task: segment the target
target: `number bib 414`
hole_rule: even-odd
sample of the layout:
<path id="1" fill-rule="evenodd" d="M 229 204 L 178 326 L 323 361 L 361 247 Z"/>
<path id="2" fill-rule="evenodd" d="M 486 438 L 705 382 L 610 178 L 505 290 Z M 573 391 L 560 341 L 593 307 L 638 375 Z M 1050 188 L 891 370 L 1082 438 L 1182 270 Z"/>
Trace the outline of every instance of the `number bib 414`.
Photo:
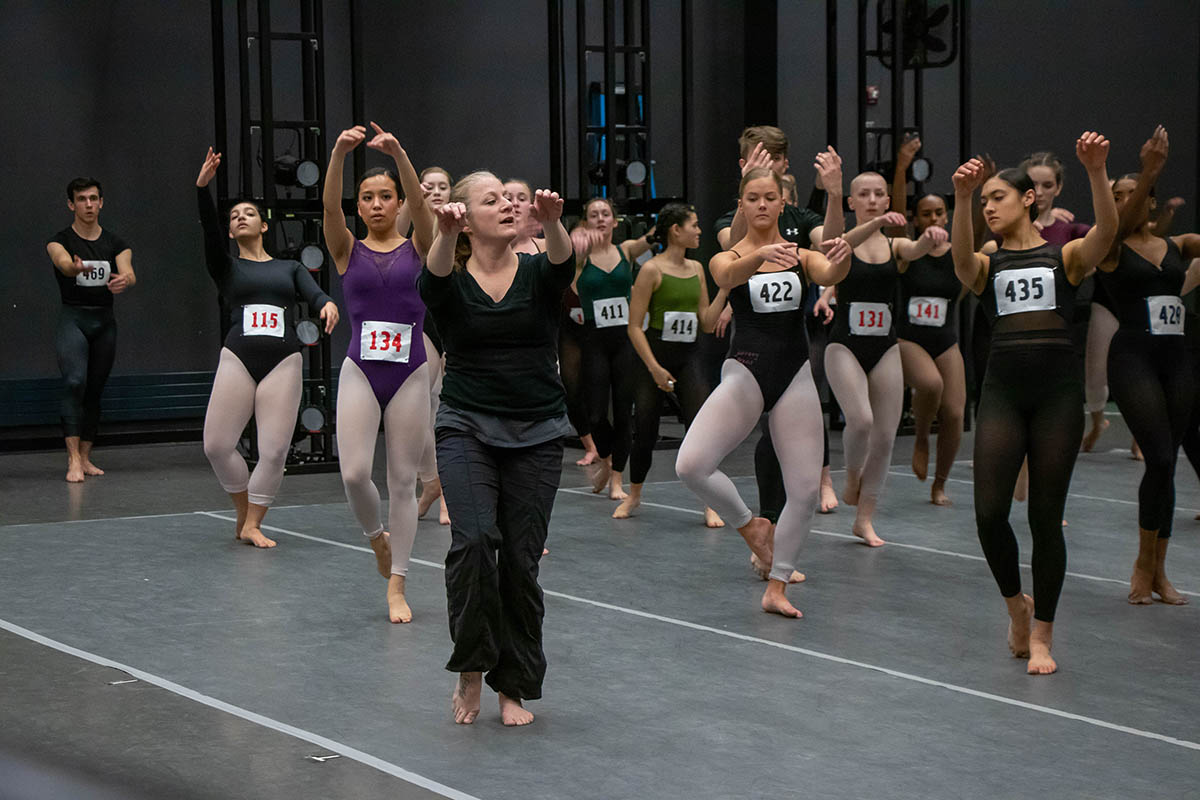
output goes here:
<path id="1" fill-rule="evenodd" d="M 283 308 L 266 304 L 251 304 L 243 306 L 243 336 L 270 336 L 284 338 L 285 313 Z"/>
<path id="2" fill-rule="evenodd" d="M 669 342 L 693 342 L 697 339 L 698 321 L 697 314 L 693 312 L 665 311 L 663 315 L 662 341 Z"/>
<path id="3" fill-rule="evenodd" d="M 405 363 L 409 362 L 413 326 L 409 324 L 377 321 L 363 321 L 361 326 L 360 345 L 360 359 L 365 361 L 374 360 Z"/>
<path id="4" fill-rule="evenodd" d="M 757 273 L 749 278 L 748 287 L 753 310 L 757 313 L 774 313 L 799 310 L 803 292 L 801 278 L 793 271 L 779 271 L 779 272 Z"/>
<path id="5" fill-rule="evenodd" d="M 948 299 L 939 297 L 914 297 L 910 298 L 908 306 L 908 317 L 910 324 L 920 326 L 941 327 L 945 325 L 948 312 Z"/>
<path id="6" fill-rule="evenodd" d="M 76 275 L 76 285 L 83 287 L 101 287 L 107 284 L 111 271 L 109 261 L 100 260 L 98 261 L 82 261 L 84 270 Z"/>
<path id="7" fill-rule="evenodd" d="M 886 303 L 856 302 L 851 302 L 849 312 L 850 334 L 864 336 L 888 336 L 891 331 L 892 322 L 891 311 Z"/>
<path id="8" fill-rule="evenodd" d="M 628 300 L 624 297 L 615 297 L 595 300 L 593 304 L 594 316 L 594 321 L 597 328 L 602 328 L 627 325 L 629 320 L 628 307 Z"/>
<path id="9" fill-rule="evenodd" d="M 995 276 L 994 285 L 998 316 L 1037 311 L 1053 311 L 1057 308 L 1055 277 L 1052 269 L 1045 267 L 1031 267 L 1021 269 L 1005 270 Z"/>
<path id="10" fill-rule="evenodd" d="M 1146 298 L 1150 333 L 1158 335 L 1181 335 L 1185 334 L 1184 325 L 1184 311 L 1181 299 L 1176 296 L 1151 296 Z"/>

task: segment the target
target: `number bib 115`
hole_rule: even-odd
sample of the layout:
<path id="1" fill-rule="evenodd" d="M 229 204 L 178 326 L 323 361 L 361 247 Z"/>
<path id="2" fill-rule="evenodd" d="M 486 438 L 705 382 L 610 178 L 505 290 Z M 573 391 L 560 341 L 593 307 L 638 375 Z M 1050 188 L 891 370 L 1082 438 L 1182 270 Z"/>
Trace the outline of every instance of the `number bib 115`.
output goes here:
<path id="1" fill-rule="evenodd" d="M 693 342 L 697 339 L 698 321 L 697 314 L 693 312 L 666 311 L 663 315 L 662 341 L 673 342 Z"/>
<path id="2" fill-rule="evenodd" d="M 910 324 L 921 326 L 941 327 L 945 325 L 948 312 L 948 299 L 939 297 L 914 297 L 910 298 L 908 306 L 908 317 Z"/>
<path id="3" fill-rule="evenodd" d="M 82 261 L 84 270 L 76 275 L 76 285 L 83 287 L 100 287 L 106 285 L 110 276 L 111 269 L 108 261 L 101 260 L 99 261 Z"/>
<path id="4" fill-rule="evenodd" d="M 891 311 L 886 303 L 851 302 L 849 312 L 850 333 L 854 335 L 875 336 L 886 336 L 890 334 L 892 324 Z"/>
<path id="5" fill-rule="evenodd" d="M 994 285 L 998 315 L 1003 316 L 1012 314 L 1056 309 L 1056 290 L 1054 273 L 1052 269 L 1044 267 L 1032 267 L 1020 269 L 1005 270 L 995 276 Z"/>
<path id="6" fill-rule="evenodd" d="M 409 360 L 413 326 L 409 324 L 377 321 L 363 321 L 361 326 L 360 345 L 360 359 L 365 361 L 374 360 L 407 363 Z"/>
<path id="7" fill-rule="evenodd" d="M 1181 299 L 1176 296 L 1151 296 L 1146 298 L 1150 333 L 1158 335 L 1184 335 L 1184 311 Z"/>
<path id="8" fill-rule="evenodd" d="M 747 281 L 753 310 L 757 313 L 774 313 L 799 310 L 803 289 L 801 279 L 794 271 L 787 270 L 778 272 L 756 273 Z"/>
<path id="9" fill-rule="evenodd" d="M 593 302 L 594 321 L 597 328 L 602 328 L 627 325 L 629 320 L 628 309 L 628 300 L 624 297 L 617 297 L 597 300 Z"/>
<path id="10" fill-rule="evenodd" d="M 266 304 L 251 304 L 243 306 L 243 336 L 270 336 L 284 338 L 285 313 L 283 308 Z"/>

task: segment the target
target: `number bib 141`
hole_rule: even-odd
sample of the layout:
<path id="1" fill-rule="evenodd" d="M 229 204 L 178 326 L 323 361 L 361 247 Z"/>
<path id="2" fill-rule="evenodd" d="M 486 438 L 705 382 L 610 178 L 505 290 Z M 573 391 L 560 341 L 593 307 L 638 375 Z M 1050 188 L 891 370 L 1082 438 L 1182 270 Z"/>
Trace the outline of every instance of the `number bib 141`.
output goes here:
<path id="1" fill-rule="evenodd" d="M 601 328 L 627 325 L 629 320 L 628 309 L 628 300 L 624 297 L 597 299 L 593 304 L 595 326 Z"/>
<path id="2" fill-rule="evenodd" d="M 107 284 L 110 274 L 110 265 L 108 261 L 100 260 L 98 261 L 82 261 L 84 270 L 76 275 L 76 285 L 83 287 L 101 287 Z"/>
<path id="3" fill-rule="evenodd" d="M 584 319 L 583 311 L 582 307 L 574 307 L 569 309 L 568 315 L 571 321 L 579 325 L 583 325 L 585 320 Z"/>
<path id="4" fill-rule="evenodd" d="M 948 312 L 948 299 L 939 297 L 914 297 L 910 298 L 908 306 L 908 317 L 910 324 L 921 326 L 941 327 L 945 325 Z"/>
<path id="5" fill-rule="evenodd" d="M 378 321 L 363 321 L 361 326 L 360 345 L 360 360 L 374 360 L 407 363 L 409 360 L 413 326 L 409 324 Z"/>
<path id="6" fill-rule="evenodd" d="M 849 312 L 850 333 L 854 335 L 877 336 L 886 336 L 890 334 L 892 324 L 891 311 L 886 303 L 851 302 Z"/>
<path id="7" fill-rule="evenodd" d="M 801 278 L 793 271 L 779 271 L 778 272 L 756 273 L 747 281 L 753 310 L 758 313 L 773 313 L 799 310 L 803 292 Z"/>
<path id="8" fill-rule="evenodd" d="M 1146 298 L 1148 310 L 1149 328 L 1152 334 L 1161 335 L 1184 335 L 1184 311 L 1181 299 L 1176 296 L 1151 296 Z"/>
<path id="9" fill-rule="evenodd" d="M 1005 270 L 995 276 L 994 285 L 998 316 L 1044 310 L 1053 311 L 1057 307 L 1055 279 L 1053 270 L 1046 267 L 1031 267 L 1021 269 Z"/>
<path id="10" fill-rule="evenodd" d="M 251 304 L 243 306 L 243 336 L 270 336 L 284 338 L 285 313 L 283 308 L 266 304 Z"/>
<path id="11" fill-rule="evenodd" d="M 663 315 L 662 341 L 673 342 L 693 342 L 697 339 L 698 321 L 697 314 L 693 312 L 665 311 Z"/>

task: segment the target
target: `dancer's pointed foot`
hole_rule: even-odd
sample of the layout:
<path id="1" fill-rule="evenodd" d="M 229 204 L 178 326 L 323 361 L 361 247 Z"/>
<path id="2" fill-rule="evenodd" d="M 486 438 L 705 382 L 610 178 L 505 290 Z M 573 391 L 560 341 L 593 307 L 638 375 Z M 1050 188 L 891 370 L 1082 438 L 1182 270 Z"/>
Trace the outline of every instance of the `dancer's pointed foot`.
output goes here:
<path id="1" fill-rule="evenodd" d="M 1023 593 L 1016 598 L 1006 600 L 1009 608 L 1010 620 L 1007 636 L 1008 646 L 1014 657 L 1021 658 L 1028 658 L 1030 654 L 1029 640 L 1034 606 L 1032 597 Z"/>
<path id="2" fill-rule="evenodd" d="M 778 614 L 785 617 L 794 618 L 801 618 L 803 614 L 789 602 L 785 594 L 785 585 L 782 581 L 770 580 L 761 601 L 761 607 L 765 612 Z"/>
<path id="3" fill-rule="evenodd" d="M 925 436 L 917 436 L 914 445 L 912 460 L 912 469 L 916 477 L 921 481 L 925 481 L 927 477 L 929 457 L 929 440 L 927 435 Z"/>
<path id="4" fill-rule="evenodd" d="M 399 624 L 411 622 L 413 617 L 411 609 L 406 601 L 405 592 L 406 577 L 400 575 L 392 574 L 389 578 L 387 593 L 387 598 L 390 622 Z"/>
<path id="5" fill-rule="evenodd" d="M 442 488 L 440 479 L 436 478 L 430 481 L 422 481 L 422 492 L 418 500 L 418 518 L 423 518 L 435 501 L 442 496 Z"/>
<path id="6" fill-rule="evenodd" d="M 390 545 L 390 537 L 388 532 L 384 531 L 374 537 L 369 539 L 370 544 L 375 556 L 377 564 L 377 570 L 384 578 L 389 578 L 391 574 L 391 567 L 392 557 Z"/>
<path id="7" fill-rule="evenodd" d="M 707 528 L 721 528 L 725 527 L 725 523 L 713 509 L 706 507 L 704 510 L 704 523 Z"/>

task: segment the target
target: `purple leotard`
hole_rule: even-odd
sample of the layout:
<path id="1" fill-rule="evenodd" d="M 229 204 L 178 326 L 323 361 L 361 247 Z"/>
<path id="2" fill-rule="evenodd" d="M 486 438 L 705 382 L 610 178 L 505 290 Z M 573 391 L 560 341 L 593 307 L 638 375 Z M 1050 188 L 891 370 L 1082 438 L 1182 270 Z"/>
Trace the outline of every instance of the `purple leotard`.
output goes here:
<path id="1" fill-rule="evenodd" d="M 425 308 L 416 288 L 416 280 L 422 270 L 422 263 L 410 239 L 390 252 L 375 252 L 356 239 L 342 280 L 345 305 L 351 321 L 351 337 L 347 356 L 364 372 L 382 409 L 411 374 L 426 361 L 423 331 Z M 409 341 L 393 347 L 396 325 L 411 326 Z M 369 355 L 383 355 L 390 358 L 403 357 L 407 347 L 407 361 L 371 359 Z M 384 327 L 368 325 L 364 332 L 364 323 L 385 323 Z"/>

